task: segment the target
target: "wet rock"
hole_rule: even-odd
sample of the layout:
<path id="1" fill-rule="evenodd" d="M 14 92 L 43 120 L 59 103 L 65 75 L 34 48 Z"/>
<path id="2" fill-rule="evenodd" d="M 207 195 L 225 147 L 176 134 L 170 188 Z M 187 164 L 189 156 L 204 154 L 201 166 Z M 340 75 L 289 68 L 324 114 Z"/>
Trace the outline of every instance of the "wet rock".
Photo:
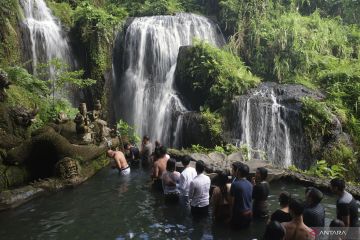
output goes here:
<path id="1" fill-rule="evenodd" d="M 228 161 L 232 163 L 238 161 L 244 161 L 243 153 L 241 152 L 235 152 L 231 154 L 227 157 Z"/>
<path id="2" fill-rule="evenodd" d="M 264 82 L 257 87 L 249 90 L 246 94 L 236 97 L 226 113 L 226 132 L 229 137 L 229 141 L 248 145 L 251 149 L 259 151 L 251 151 L 250 158 L 263 159 L 264 154 L 274 165 L 281 167 L 292 164 L 302 168 L 308 168 L 312 163 L 313 156 L 310 151 L 310 141 L 305 134 L 304 127 L 301 114 L 303 97 L 311 97 L 317 99 L 321 99 L 325 97 L 320 93 L 309 89 L 301 85 L 289 84 L 279 84 L 271 82 Z M 285 163 L 284 159 L 289 161 Z"/>
<path id="3" fill-rule="evenodd" d="M 5 99 L 5 89 L 8 89 L 11 84 L 11 83 L 8 79 L 8 77 L 6 73 L 4 71 L 0 70 L 0 102 L 3 102 Z"/>
<path id="4" fill-rule="evenodd" d="M 40 188 L 36 188 L 31 186 L 26 186 L 24 187 L 19 188 L 12 190 L 6 190 L 1 192 L 0 195 L 0 211 L 6 209 L 15 207 L 34 198 L 34 197 L 38 196 L 44 192 L 44 190 Z"/>

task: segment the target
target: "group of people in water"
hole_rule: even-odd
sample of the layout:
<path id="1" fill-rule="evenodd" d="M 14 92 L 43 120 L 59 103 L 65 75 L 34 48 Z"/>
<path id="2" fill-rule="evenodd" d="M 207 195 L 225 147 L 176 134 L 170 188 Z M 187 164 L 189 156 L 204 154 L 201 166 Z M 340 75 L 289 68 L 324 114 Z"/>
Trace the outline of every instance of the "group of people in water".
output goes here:
<path id="1" fill-rule="evenodd" d="M 140 159 L 142 164 L 152 168 L 151 175 L 153 186 L 163 192 L 165 201 L 174 203 L 178 202 L 186 207 L 190 207 L 192 216 L 199 219 L 208 215 L 210 205 L 215 222 L 227 224 L 233 229 L 241 229 L 248 228 L 254 218 L 266 220 L 267 224 L 263 239 L 268 240 L 284 239 L 289 240 L 296 240 L 315 239 L 314 227 L 325 227 L 325 209 L 322 205 L 323 193 L 315 187 L 308 187 L 305 191 L 305 201 L 293 197 L 286 191 L 280 193 L 279 198 L 280 209 L 269 215 L 267 200 L 270 192 L 269 184 L 266 180 L 268 175 L 268 170 L 262 166 L 256 169 L 255 177 L 249 179 L 249 166 L 239 161 L 233 163 L 230 177 L 225 173 L 219 173 L 212 181 L 205 173 L 205 163 L 201 160 L 196 161 L 195 168 L 190 166 L 191 158 L 187 155 L 180 160 L 184 168 L 181 173 L 176 170 L 176 161 L 167 154 L 167 149 L 157 141 L 154 150 L 148 136 L 144 136 L 141 150 L 129 144 L 124 144 L 124 152 L 109 150 L 107 155 L 115 160 L 114 168 L 118 169 L 121 175 L 130 174 L 130 167 L 128 163 Z M 356 201 L 352 195 L 345 190 L 345 181 L 339 178 L 331 179 L 331 189 L 338 197 L 336 204 L 337 217 L 331 222 L 330 227 L 358 227 L 358 209 Z"/>

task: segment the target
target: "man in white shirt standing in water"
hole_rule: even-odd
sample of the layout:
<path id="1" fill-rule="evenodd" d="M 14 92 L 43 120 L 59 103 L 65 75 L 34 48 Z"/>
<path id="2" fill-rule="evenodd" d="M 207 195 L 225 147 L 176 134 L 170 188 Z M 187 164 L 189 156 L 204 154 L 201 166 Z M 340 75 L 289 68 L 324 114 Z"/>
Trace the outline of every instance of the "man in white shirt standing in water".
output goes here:
<path id="1" fill-rule="evenodd" d="M 197 173 L 195 169 L 189 165 L 191 160 L 192 159 L 188 156 L 186 156 L 181 160 L 183 167 L 184 165 L 184 169 L 181 173 L 179 187 L 181 196 L 181 200 L 187 207 L 189 203 L 188 196 L 189 198 L 189 192 L 190 184 L 197 175 Z"/>
<path id="2" fill-rule="evenodd" d="M 189 193 L 189 197 L 191 209 L 191 212 L 194 217 L 199 217 L 206 216 L 208 213 L 209 201 L 209 193 L 211 182 L 209 177 L 204 174 L 205 166 L 204 162 L 202 160 L 198 160 L 196 163 L 196 169 L 197 175 L 194 179 L 190 184 Z"/>

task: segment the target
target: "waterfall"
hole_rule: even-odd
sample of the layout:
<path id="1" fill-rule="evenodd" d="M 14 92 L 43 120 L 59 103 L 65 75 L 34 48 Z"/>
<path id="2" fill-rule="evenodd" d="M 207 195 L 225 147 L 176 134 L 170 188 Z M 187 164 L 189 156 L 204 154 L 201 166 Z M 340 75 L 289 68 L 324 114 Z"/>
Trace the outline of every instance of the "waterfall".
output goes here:
<path id="1" fill-rule="evenodd" d="M 307 165 L 306 160 L 308 156 L 308 146 L 301 121 L 300 102 L 301 97 L 305 96 L 307 92 L 297 89 L 296 86 L 283 86 L 270 83 L 265 83 L 248 94 L 240 97 L 234 101 L 233 112 L 233 126 L 231 136 L 238 145 L 247 145 L 250 149 L 248 154 L 248 158 L 253 159 L 259 159 L 265 156 L 267 160 L 278 166 L 287 167 L 291 165 L 296 165 L 300 167 Z"/>
<path id="2" fill-rule="evenodd" d="M 180 131 L 182 122 L 181 115 L 187 111 L 176 91 L 173 86 L 177 57 L 180 46 L 191 45 L 193 38 L 201 39 L 218 46 L 223 45 L 225 41 L 217 26 L 208 19 L 197 15 L 181 13 L 174 16 L 159 16 L 135 18 L 126 30 L 124 41 L 120 44 L 124 44 L 124 52 L 122 58 L 123 67 L 114 61 L 114 68 L 123 68 L 123 71 L 116 71 L 115 78 L 116 78 L 114 104 L 117 119 L 122 118 L 130 124 L 135 126 L 137 133 L 141 136 L 148 134 L 152 140 L 158 139 L 167 146 L 174 145 L 181 146 L 180 142 L 175 133 Z"/>
<path id="3" fill-rule="evenodd" d="M 44 0 L 19 0 L 23 9 L 25 18 L 23 22 L 26 29 L 28 40 L 27 47 L 31 48 L 31 53 L 30 53 L 32 61 L 31 66 L 33 73 L 36 73 L 36 69 L 39 63 L 45 63 L 52 59 L 57 58 L 68 64 L 71 64 L 70 49 L 67 40 L 63 35 L 61 28 L 56 20 L 52 15 L 50 10 L 45 4 Z M 49 72 L 50 76 L 53 76 L 54 70 L 49 67 Z"/>

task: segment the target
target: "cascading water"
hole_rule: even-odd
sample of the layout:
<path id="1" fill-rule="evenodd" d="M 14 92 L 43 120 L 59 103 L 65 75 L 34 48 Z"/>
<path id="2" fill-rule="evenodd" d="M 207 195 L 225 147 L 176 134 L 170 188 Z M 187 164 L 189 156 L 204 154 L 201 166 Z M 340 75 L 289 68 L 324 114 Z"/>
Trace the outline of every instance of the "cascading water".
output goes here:
<path id="1" fill-rule="evenodd" d="M 278 85 L 271 83 L 266 83 L 256 89 L 252 90 L 249 94 L 239 97 L 234 103 L 233 109 L 234 111 L 232 120 L 232 137 L 238 145 L 247 145 L 250 149 L 248 157 L 251 159 L 257 159 L 262 158 L 264 154 L 266 159 L 278 166 L 287 167 L 294 164 L 299 167 L 303 167 L 309 164 L 305 159 L 309 159 L 308 146 L 301 121 L 300 110 L 301 106 L 300 101 L 301 97 L 305 96 L 309 93 L 300 86 Z"/>
<path id="2" fill-rule="evenodd" d="M 188 110 L 182 103 L 179 97 L 173 87 L 174 75 L 179 48 L 180 46 L 191 45 L 193 38 L 204 40 L 218 46 L 223 45 L 225 41 L 217 26 L 205 17 L 189 14 L 182 13 L 174 16 L 160 16 L 136 18 L 133 21 L 127 28 L 124 41 L 124 52 L 122 60 L 124 65 L 120 66 L 114 59 L 114 67 L 119 69 L 123 67 L 124 71 L 116 71 L 115 77 L 116 81 L 115 86 L 115 103 L 116 119 L 122 118 L 130 124 L 135 126 L 137 133 L 140 135 L 148 134 L 153 139 L 157 139 L 166 145 L 175 145 L 180 146 L 181 142 L 177 137 L 175 133 L 181 129 L 181 114 Z"/>
<path id="3" fill-rule="evenodd" d="M 45 63 L 55 58 L 59 59 L 71 65 L 70 49 L 67 41 L 62 32 L 61 28 L 54 17 L 52 15 L 50 10 L 45 4 L 44 0 L 20 0 L 24 13 L 25 18 L 23 22 L 25 26 L 28 37 L 28 47 L 31 48 L 31 58 L 32 62 L 31 69 L 33 73 L 36 73 L 36 68 L 39 63 Z M 49 73 L 51 77 L 54 74 L 53 69 L 49 67 Z"/>

